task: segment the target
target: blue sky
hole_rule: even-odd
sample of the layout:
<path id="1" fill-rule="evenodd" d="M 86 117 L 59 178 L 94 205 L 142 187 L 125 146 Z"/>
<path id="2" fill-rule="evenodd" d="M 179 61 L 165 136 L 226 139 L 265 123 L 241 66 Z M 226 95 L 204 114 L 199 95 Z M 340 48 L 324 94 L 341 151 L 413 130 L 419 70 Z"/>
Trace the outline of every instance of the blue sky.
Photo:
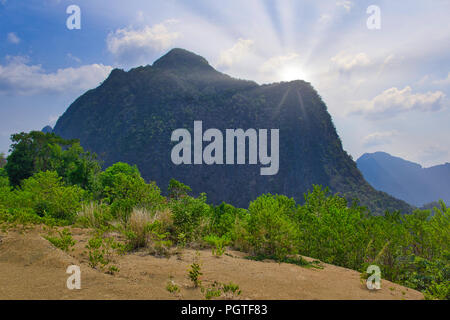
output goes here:
<path id="1" fill-rule="evenodd" d="M 265 83 L 301 79 L 311 82 L 327 104 L 345 148 L 355 159 L 365 152 L 384 151 L 429 166 L 450 161 L 450 29 L 448 25 L 450 1 L 440 0 L 429 1 L 281 0 L 212 1 L 208 0 L 131 0 L 127 1 L 109 0 L 64 1 L 60 0 L 0 0 L 0 152 L 8 152 L 10 134 L 22 131 L 39 130 L 47 124 L 54 125 L 57 119 L 78 96 L 102 82 L 114 67 L 128 69 L 135 66 L 149 64 L 173 47 L 182 47 L 202 55 L 217 69 L 233 76 Z M 66 28 L 67 7 L 73 3 L 81 8 L 81 30 L 70 30 Z M 366 11 L 371 4 L 380 7 L 381 30 L 368 30 L 366 23 L 369 16 Z"/>

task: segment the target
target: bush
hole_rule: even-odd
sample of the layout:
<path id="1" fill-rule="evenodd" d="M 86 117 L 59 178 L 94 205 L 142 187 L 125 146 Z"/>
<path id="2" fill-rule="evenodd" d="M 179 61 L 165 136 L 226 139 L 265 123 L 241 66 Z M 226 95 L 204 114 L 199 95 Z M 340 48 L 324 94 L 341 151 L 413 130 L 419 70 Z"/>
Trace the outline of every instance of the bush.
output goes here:
<path id="1" fill-rule="evenodd" d="M 93 268 L 100 268 L 100 270 L 107 270 L 107 273 L 112 273 L 117 272 L 120 270 L 115 266 L 109 264 L 113 261 L 114 255 L 117 253 L 122 253 L 124 249 L 120 243 L 116 242 L 114 238 L 110 237 L 104 237 L 99 233 L 92 238 L 88 240 L 88 244 L 86 245 L 86 249 L 88 249 L 89 265 Z"/>
<path id="2" fill-rule="evenodd" d="M 127 164 L 121 163 L 116 163 L 100 175 L 100 180 L 103 187 L 103 196 L 106 202 L 110 204 L 113 215 L 121 218 L 126 222 L 134 207 L 140 207 L 149 209 L 158 207 L 163 201 L 163 198 L 160 194 L 160 189 L 153 182 L 148 185 L 140 175 L 136 167 L 132 167 Z"/>
<path id="3" fill-rule="evenodd" d="M 243 209 L 233 207 L 231 204 L 223 203 L 218 206 L 216 206 L 211 209 L 211 213 L 209 229 L 209 233 L 217 235 L 220 237 L 225 236 L 231 236 L 232 233 L 235 226 L 238 221 L 244 219 L 247 215 L 247 211 Z"/>
<path id="4" fill-rule="evenodd" d="M 204 241 L 208 243 L 208 244 L 212 246 L 212 254 L 218 257 L 222 256 L 225 252 L 225 246 L 226 246 L 230 243 L 230 239 L 228 237 L 224 236 L 220 237 L 213 235 L 209 235 L 204 237 Z"/>
<path id="5" fill-rule="evenodd" d="M 173 199 L 177 199 L 177 200 L 188 195 L 188 193 L 192 191 L 190 187 L 174 179 L 171 179 L 168 186 L 169 198 Z"/>
<path id="6" fill-rule="evenodd" d="M 210 206 L 206 202 L 206 194 L 201 194 L 197 199 L 189 196 L 184 197 L 178 200 L 172 200 L 169 205 L 173 214 L 173 219 L 174 231 L 177 239 L 181 234 L 184 241 L 188 242 L 201 239 L 207 226 L 206 220 L 210 213 Z"/>
<path id="7" fill-rule="evenodd" d="M 17 195 L 19 199 L 24 201 L 19 205 L 32 208 L 36 214 L 42 217 L 47 216 L 53 218 L 74 222 L 77 213 L 81 207 L 81 201 L 85 192 L 78 186 L 65 186 L 56 172 L 49 171 L 45 172 L 39 172 L 32 177 L 23 181 L 21 189 Z"/>
<path id="8" fill-rule="evenodd" d="M 299 234 L 295 224 L 292 219 L 295 208 L 295 201 L 284 196 L 274 195 L 267 194 L 259 197 L 249 205 L 249 215 L 244 227 L 244 234 L 241 236 L 248 242 L 251 252 L 255 255 L 260 255 L 282 259 L 288 255 L 297 253 L 298 249 L 297 246 Z"/>
<path id="9" fill-rule="evenodd" d="M 193 262 L 190 266 L 190 269 L 188 269 L 188 278 L 190 279 L 194 286 L 196 288 L 200 286 L 201 286 L 202 281 L 200 280 L 200 276 L 204 274 L 201 271 L 201 267 L 198 261 L 199 257 L 199 256 L 197 253 L 196 255 Z"/>
<path id="10" fill-rule="evenodd" d="M 67 252 L 74 246 L 76 242 L 73 238 L 71 232 L 66 228 L 62 230 L 64 231 L 58 231 L 58 237 L 51 236 L 51 235 L 46 236 L 45 239 L 46 239 L 56 247 L 62 250 Z"/>
<path id="11" fill-rule="evenodd" d="M 3 188 L 9 188 L 10 186 L 9 181 L 6 170 L 4 168 L 0 168 L 0 189 Z"/>

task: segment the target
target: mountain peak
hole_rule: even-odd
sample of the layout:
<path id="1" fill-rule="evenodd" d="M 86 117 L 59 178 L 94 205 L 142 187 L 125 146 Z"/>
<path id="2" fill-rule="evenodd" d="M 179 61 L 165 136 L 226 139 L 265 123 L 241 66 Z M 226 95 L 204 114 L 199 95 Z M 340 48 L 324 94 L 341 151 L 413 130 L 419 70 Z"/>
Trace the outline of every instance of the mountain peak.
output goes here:
<path id="1" fill-rule="evenodd" d="M 199 55 L 184 49 L 178 48 L 174 48 L 166 54 L 153 63 L 153 67 L 165 69 L 173 69 L 177 70 L 184 69 L 195 69 L 199 70 L 210 71 L 214 70 L 214 68 L 210 66 L 207 60 Z"/>

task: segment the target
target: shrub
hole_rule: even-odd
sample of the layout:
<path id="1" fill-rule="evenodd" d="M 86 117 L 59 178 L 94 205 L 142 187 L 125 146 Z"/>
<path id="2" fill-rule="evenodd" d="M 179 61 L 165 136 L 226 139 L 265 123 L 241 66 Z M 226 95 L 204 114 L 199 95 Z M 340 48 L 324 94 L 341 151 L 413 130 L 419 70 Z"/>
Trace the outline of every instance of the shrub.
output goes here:
<path id="1" fill-rule="evenodd" d="M 236 208 L 229 204 L 223 203 L 218 206 L 211 208 L 211 219 L 209 228 L 209 232 L 213 234 L 217 234 L 219 237 L 227 235 L 231 235 L 234 227 L 238 220 L 245 219 L 247 213 L 245 209 Z"/>
<path id="2" fill-rule="evenodd" d="M 190 269 L 188 269 L 188 277 L 196 288 L 200 286 L 201 284 L 200 276 L 202 275 L 200 265 L 198 261 L 199 256 L 198 252 L 197 252 L 194 258 L 194 260 L 192 264 L 190 265 Z"/>
<path id="3" fill-rule="evenodd" d="M 126 164 L 120 163 L 116 163 L 100 175 L 100 180 L 103 187 L 103 194 L 105 201 L 111 205 L 112 212 L 116 217 L 120 217 L 126 222 L 134 207 L 141 207 L 149 209 L 158 207 L 163 202 L 163 198 L 160 194 L 160 189 L 153 182 L 148 185 L 140 175 L 136 167 L 132 167 Z"/>
<path id="4" fill-rule="evenodd" d="M 192 191 L 190 187 L 174 179 L 171 179 L 168 188 L 169 198 L 173 199 L 177 199 L 177 200 L 188 195 L 188 193 Z"/>
<path id="5" fill-rule="evenodd" d="M 215 297 L 219 297 L 223 294 L 222 293 L 220 286 L 220 283 L 219 283 L 215 281 L 210 287 L 205 288 L 201 288 L 201 291 L 204 293 L 205 297 L 206 300 L 210 300 Z"/>
<path id="6" fill-rule="evenodd" d="M 201 194 L 197 199 L 189 196 L 176 200 L 170 202 L 170 207 L 173 214 L 173 222 L 175 235 L 177 236 L 181 234 L 183 235 L 184 241 L 188 242 L 201 239 L 206 227 L 206 219 L 209 215 L 210 207 L 206 202 L 206 194 Z"/>
<path id="7" fill-rule="evenodd" d="M 227 284 L 220 283 L 216 281 L 214 281 L 212 285 L 201 289 L 205 296 L 205 299 L 209 300 L 215 297 L 221 297 L 222 295 L 227 299 L 232 299 L 238 297 L 242 293 L 238 285 L 231 282 Z"/>
<path id="8" fill-rule="evenodd" d="M 298 231 L 292 219 L 295 204 L 294 200 L 283 196 L 267 194 L 259 197 L 249 205 L 249 215 L 244 227 L 244 232 L 243 236 L 249 244 L 250 249 L 254 255 L 261 255 L 273 257 L 277 259 L 282 259 L 288 255 L 297 253 Z"/>
<path id="9" fill-rule="evenodd" d="M 226 297 L 230 299 L 238 296 L 241 295 L 242 291 L 240 290 L 239 285 L 230 282 L 227 284 L 223 284 L 223 291 Z"/>
<path id="10" fill-rule="evenodd" d="M 212 254 L 218 257 L 222 256 L 225 252 L 225 246 L 226 246 L 230 243 L 230 239 L 228 237 L 224 236 L 220 237 L 214 235 L 204 236 L 204 241 L 205 241 L 210 245 L 212 246 Z"/>
<path id="11" fill-rule="evenodd" d="M 58 231 L 58 237 L 50 236 L 52 235 L 45 236 L 45 240 L 46 239 L 56 247 L 64 251 L 68 252 L 76 243 L 76 242 L 73 238 L 71 232 L 66 228 L 61 231 Z"/>
<path id="12" fill-rule="evenodd" d="M 171 293 L 174 294 L 178 294 L 180 291 L 180 289 L 178 285 L 172 280 L 169 280 L 166 286 L 166 290 Z"/>
<path id="13" fill-rule="evenodd" d="M 120 243 L 116 242 L 114 238 L 110 237 L 103 237 L 103 234 L 97 233 L 93 238 L 89 239 L 86 248 L 88 251 L 89 265 L 93 268 L 100 268 L 101 271 L 106 269 L 108 273 L 113 273 L 119 270 L 116 266 L 108 265 L 113 261 L 113 257 L 116 252 L 123 252 L 123 247 Z"/>
<path id="14" fill-rule="evenodd" d="M 33 208 L 36 214 L 42 217 L 47 216 L 57 219 L 65 220 L 73 222 L 77 213 L 81 207 L 80 203 L 83 198 L 84 192 L 79 186 L 65 186 L 56 172 L 48 171 L 46 172 L 39 172 L 32 177 L 23 181 L 21 191 L 17 194 L 20 200 L 25 200 L 19 205 Z"/>
<path id="15" fill-rule="evenodd" d="M 9 181 L 6 170 L 4 168 L 0 168 L 0 188 L 9 188 L 10 186 Z"/>

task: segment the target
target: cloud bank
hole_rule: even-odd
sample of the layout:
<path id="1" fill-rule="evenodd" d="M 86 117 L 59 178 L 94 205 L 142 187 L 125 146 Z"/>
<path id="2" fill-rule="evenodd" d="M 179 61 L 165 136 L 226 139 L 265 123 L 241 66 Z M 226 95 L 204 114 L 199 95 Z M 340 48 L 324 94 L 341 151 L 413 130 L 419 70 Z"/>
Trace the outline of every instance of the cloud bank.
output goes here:
<path id="1" fill-rule="evenodd" d="M 95 87 L 108 76 L 112 69 L 112 67 L 101 64 L 96 64 L 86 65 L 76 68 L 71 68 L 59 69 L 53 73 L 48 73 L 43 69 L 41 65 L 32 65 L 28 64 L 28 59 L 24 57 L 8 57 L 6 65 L 0 65 L 0 94 L 32 95 L 58 92 L 62 93 L 66 92 L 83 91 Z"/>
<path id="2" fill-rule="evenodd" d="M 411 86 L 407 86 L 403 89 L 400 89 L 393 87 L 382 92 L 371 100 L 358 102 L 358 106 L 354 108 L 353 113 L 365 115 L 367 118 L 376 119 L 381 119 L 394 116 L 400 113 L 411 111 L 432 112 L 439 111 L 445 108 L 444 100 L 445 94 L 441 91 L 421 93 L 413 93 Z"/>

